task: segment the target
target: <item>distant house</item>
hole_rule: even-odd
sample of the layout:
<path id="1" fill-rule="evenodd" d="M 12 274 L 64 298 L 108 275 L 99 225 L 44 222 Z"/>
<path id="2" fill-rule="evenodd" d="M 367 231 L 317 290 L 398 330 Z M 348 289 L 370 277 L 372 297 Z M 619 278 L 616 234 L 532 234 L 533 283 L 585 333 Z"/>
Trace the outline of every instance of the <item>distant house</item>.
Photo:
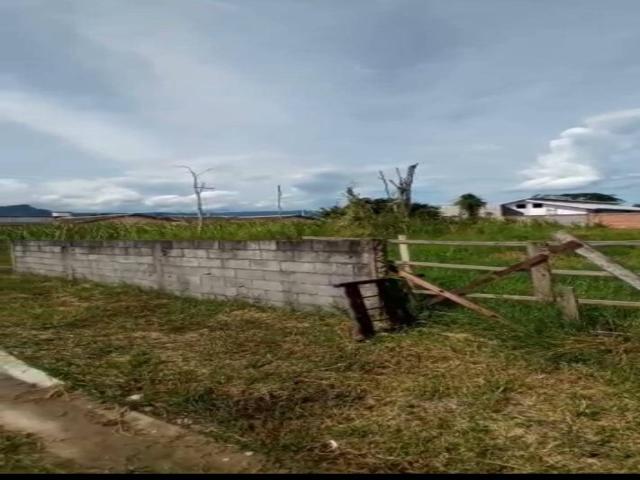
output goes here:
<path id="1" fill-rule="evenodd" d="M 549 220 L 568 225 L 574 224 L 585 225 L 604 225 L 613 228 L 640 228 L 640 208 L 634 206 L 602 202 L 575 200 L 566 200 L 536 196 L 506 203 L 501 205 L 503 217 L 507 219 L 534 220 L 532 219 Z"/>
<path id="2" fill-rule="evenodd" d="M 544 197 L 532 197 L 501 204 L 502 216 L 508 217 L 519 216 L 537 216 L 584 215 L 600 213 L 640 213 L 640 208 L 632 206 L 601 202 L 568 200 L 549 199 Z"/>

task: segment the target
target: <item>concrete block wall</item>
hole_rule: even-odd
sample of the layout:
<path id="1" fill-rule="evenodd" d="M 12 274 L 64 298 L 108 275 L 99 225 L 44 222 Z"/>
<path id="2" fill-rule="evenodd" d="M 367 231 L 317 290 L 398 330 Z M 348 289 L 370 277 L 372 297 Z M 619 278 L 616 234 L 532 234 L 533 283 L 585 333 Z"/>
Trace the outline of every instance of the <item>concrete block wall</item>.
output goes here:
<path id="1" fill-rule="evenodd" d="M 384 242 L 376 240 L 330 239 L 297 241 L 19 241 L 13 243 L 14 271 L 21 273 L 29 273 L 90 280 L 108 283 L 124 283 L 204 298 L 240 299 L 280 306 L 289 305 L 295 307 L 346 307 L 343 290 L 332 286 L 337 283 L 378 277 L 382 272 L 385 257 Z"/>

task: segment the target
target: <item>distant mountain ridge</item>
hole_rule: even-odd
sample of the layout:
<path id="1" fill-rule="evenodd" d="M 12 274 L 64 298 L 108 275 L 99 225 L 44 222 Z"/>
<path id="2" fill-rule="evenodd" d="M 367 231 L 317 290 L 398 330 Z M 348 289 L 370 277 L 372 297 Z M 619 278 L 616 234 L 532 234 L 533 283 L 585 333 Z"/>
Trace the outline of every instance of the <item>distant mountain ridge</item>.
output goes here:
<path id="1" fill-rule="evenodd" d="M 272 210 L 266 211 L 242 211 L 238 212 L 212 211 L 205 212 L 205 216 L 210 217 L 234 217 L 257 216 L 277 216 L 281 214 L 285 216 L 300 215 L 305 215 L 312 216 L 318 212 L 311 210 L 287 210 L 280 212 Z M 52 217 L 52 210 L 36 208 L 27 204 L 0 206 L 0 217 Z M 196 216 L 196 212 L 177 212 L 155 211 L 153 212 L 128 212 L 123 214 L 137 213 L 141 213 L 158 216 Z M 92 216 L 122 214 L 124 212 L 73 212 L 71 216 Z"/>
<path id="2" fill-rule="evenodd" d="M 0 206 L 0 217 L 52 217 L 52 211 L 45 209 L 39 209 L 27 204 Z"/>

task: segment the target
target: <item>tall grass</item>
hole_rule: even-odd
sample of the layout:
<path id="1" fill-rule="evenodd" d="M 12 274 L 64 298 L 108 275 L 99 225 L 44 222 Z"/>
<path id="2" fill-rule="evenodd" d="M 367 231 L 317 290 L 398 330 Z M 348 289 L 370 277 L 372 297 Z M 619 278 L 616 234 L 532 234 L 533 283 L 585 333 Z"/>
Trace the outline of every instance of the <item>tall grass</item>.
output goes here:
<path id="1" fill-rule="evenodd" d="M 219 221 L 206 223 L 200 232 L 195 224 L 140 224 L 106 223 L 14 226 L 0 227 L 0 242 L 10 240 L 176 240 L 204 239 L 237 240 L 297 239 L 303 236 L 356 237 L 392 238 L 403 232 L 411 238 L 420 238 L 470 240 L 541 240 L 550 239 L 552 233 L 560 229 L 568 230 L 585 239 L 640 239 L 640 230 L 614 230 L 604 227 L 564 227 L 552 222 L 536 221 L 528 223 L 487 219 L 475 222 L 455 219 L 412 219 L 408 221 L 398 221 L 397 217 L 381 215 L 377 216 L 353 216 L 304 222 L 291 220 Z"/>

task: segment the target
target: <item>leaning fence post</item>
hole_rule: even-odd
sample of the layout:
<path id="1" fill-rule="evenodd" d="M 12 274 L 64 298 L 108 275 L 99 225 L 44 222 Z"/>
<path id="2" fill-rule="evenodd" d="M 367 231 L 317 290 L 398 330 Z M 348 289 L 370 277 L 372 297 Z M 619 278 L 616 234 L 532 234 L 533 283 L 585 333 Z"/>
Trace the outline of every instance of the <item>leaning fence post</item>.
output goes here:
<path id="1" fill-rule="evenodd" d="M 535 296 L 541 300 L 547 302 L 552 302 L 554 299 L 554 295 L 552 283 L 552 275 L 548 260 L 530 268 L 530 272 Z M 527 253 L 529 258 L 533 257 L 540 254 L 548 254 L 548 249 L 538 244 L 532 243 L 527 243 Z"/>
<path id="2" fill-rule="evenodd" d="M 411 265 L 407 262 L 411 262 L 410 257 L 409 245 L 406 243 L 399 243 L 399 252 L 401 261 L 403 264 L 401 267 L 402 270 L 410 273 L 413 271 Z M 407 236 L 402 234 L 397 236 L 400 242 L 407 240 Z"/>
<path id="3" fill-rule="evenodd" d="M 563 286 L 558 289 L 557 299 L 557 303 L 562 313 L 564 319 L 571 322 L 580 322 L 579 304 L 577 300 L 574 288 L 569 286 Z"/>

